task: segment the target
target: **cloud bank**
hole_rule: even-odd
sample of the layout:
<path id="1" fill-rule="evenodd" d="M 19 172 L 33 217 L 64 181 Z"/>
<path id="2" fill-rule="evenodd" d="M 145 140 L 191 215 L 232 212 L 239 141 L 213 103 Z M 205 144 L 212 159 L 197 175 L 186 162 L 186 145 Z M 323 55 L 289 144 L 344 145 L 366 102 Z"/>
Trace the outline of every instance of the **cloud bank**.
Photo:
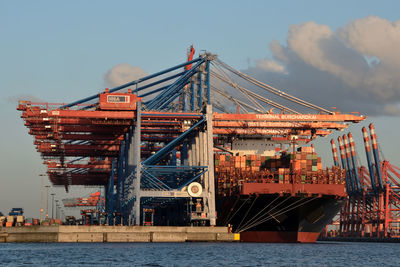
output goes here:
<path id="1" fill-rule="evenodd" d="M 257 60 L 255 66 L 249 68 L 244 72 L 258 79 L 313 103 L 327 108 L 336 107 L 343 112 L 359 111 L 363 114 L 370 115 L 400 115 L 400 55 L 398 51 L 400 46 L 400 20 L 393 22 L 374 16 L 371 16 L 353 21 L 343 27 L 333 30 L 327 26 L 311 22 L 290 26 L 287 37 L 287 44 L 281 44 L 276 41 L 271 42 L 269 47 L 274 57 Z"/>
<path id="2" fill-rule="evenodd" d="M 115 66 L 108 71 L 104 74 L 104 80 L 106 84 L 106 86 L 113 88 L 138 79 L 140 78 L 148 75 L 145 71 L 140 68 L 136 66 L 130 66 L 132 65 L 126 63 L 122 63 Z"/>

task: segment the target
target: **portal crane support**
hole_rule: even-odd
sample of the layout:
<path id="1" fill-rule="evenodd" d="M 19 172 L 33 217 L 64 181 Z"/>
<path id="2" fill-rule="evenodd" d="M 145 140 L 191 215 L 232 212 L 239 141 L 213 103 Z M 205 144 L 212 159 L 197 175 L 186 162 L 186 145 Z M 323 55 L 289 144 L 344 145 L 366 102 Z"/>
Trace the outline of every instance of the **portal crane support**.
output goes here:
<path id="1" fill-rule="evenodd" d="M 375 174 L 371 158 L 371 151 L 368 133 L 366 128 L 364 126 L 362 129 L 363 137 L 365 148 L 367 162 L 371 184 L 373 191 L 376 192 L 377 190 L 377 188 L 375 178 Z"/>
<path id="2" fill-rule="evenodd" d="M 369 173 L 364 166 L 354 168 L 356 164 L 355 160 L 356 156 L 351 134 L 349 132 L 350 147 L 353 166 L 349 165 L 344 159 L 345 156 L 342 153 L 342 162 L 347 171 L 359 170 L 353 173 L 358 175 L 361 190 L 355 194 L 354 190 L 350 192 L 347 202 L 340 212 L 340 229 L 339 236 L 360 238 L 367 237 L 383 238 L 400 237 L 400 168 L 393 166 L 386 160 L 381 161 L 378 157 L 374 169 L 371 158 L 371 150 L 367 130 L 364 126 L 362 130 Z M 378 146 L 374 129 L 374 125 L 370 124 L 372 142 L 376 151 L 374 156 L 378 156 Z M 375 177 L 382 177 L 377 182 Z M 380 180 L 384 189 L 378 184 Z"/>
<path id="3" fill-rule="evenodd" d="M 353 171 L 354 167 L 351 162 L 351 157 L 349 143 L 346 135 L 343 135 L 343 139 L 345 152 L 346 160 L 348 168 L 349 177 L 352 190 L 356 195 L 358 190 L 357 188 Z"/>
<path id="4" fill-rule="evenodd" d="M 378 150 L 377 138 L 376 137 L 374 125 L 371 123 L 369 126 L 370 131 L 371 135 L 371 139 L 373 152 L 375 162 L 375 166 L 377 177 L 378 182 L 380 190 L 384 190 L 382 175 L 381 170 L 381 165 Z"/>
<path id="5" fill-rule="evenodd" d="M 356 160 L 356 152 L 353 138 L 351 133 L 348 133 L 349 144 L 351 153 L 351 157 L 352 165 L 353 166 L 352 171 L 354 175 L 354 178 L 358 193 L 361 194 L 363 189 L 360 184 L 360 182 L 358 172 L 358 168 Z"/>
<path id="6" fill-rule="evenodd" d="M 334 164 L 335 166 L 339 166 L 339 164 L 337 150 L 334 140 L 335 139 L 331 139 L 331 142 L 330 140 L 332 151 Z"/>

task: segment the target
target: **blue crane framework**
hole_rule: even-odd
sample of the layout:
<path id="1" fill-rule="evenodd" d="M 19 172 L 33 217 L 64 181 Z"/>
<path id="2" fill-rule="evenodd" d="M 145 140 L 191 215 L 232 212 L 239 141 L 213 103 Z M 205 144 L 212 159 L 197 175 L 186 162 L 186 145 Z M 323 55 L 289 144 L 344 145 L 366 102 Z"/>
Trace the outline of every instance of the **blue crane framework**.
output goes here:
<path id="1" fill-rule="evenodd" d="M 366 155 L 367 167 L 363 166 L 359 164 L 354 141 L 351 132 L 338 137 L 339 148 L 341 160 L 341 167 L 346 170 L 346 190 L 348 194 L 347 202 L 340 212 L 340 216 L 335 224 L 339 226 L 338 235 L 344 237 L 355 237 L 396 238 L 400 237 L 400 168 L 393 165 L 386 159 L 382 159 L 384 153 L 379 153 L 379 148 L 374 126 L 372 123 L 369 125 L 370 135 L 366 127 L 362 128 L 363 137 Z M 331 139 L 333 157 L 335 166 L 340 166 L 338 151 L 334 140 Z"/>
<path id="2" fill-rule="evenodd" d="M 138 225 L 143 224 L 143 209 L 167 206 L 166 213 L 160 215 L 169 226 L 187 224 L 199 219 L 203 224 L 216 225 L 214 161 L 214 150 L 223 149 L 226 141 L 239 135 L 244 136 L 263 135 L 273 141 L 290 143 L 291 136 L 296 135 L 299 143 L 305 143 L 319 136 L 326 136 L 334 130 L 341 130 L 347 127 L 347 122 L 359 122 L 367 117 L 330 111 L 276 89 L 232 68 L 212 54 L 207 52 L 194 59 L 188 56 L 188 61 L 156 73 L 68 104 L 34 103 L 27 101 L 20 101 L 18 106 L 30 134 L 34 136 L 34 143 L 48 167 L 48 176 L 53 185 L 65 187 L 68 192 L 70 185 L 105 186 L 105 209 L 108 224 Z M 315 112 L 304 114 L 292 107 L 287 107 L 253 90 L 248 89 L 233 80 L 232 75 L 267 93 L 296 105 L 302 110 L 306 109 Z M 200 218 L 192 215 L 192 207 L 197 204 L 202 206 Z M 241 113 L 230 113 L 228 102 L 241 109 Z M 199 184 L 195 191 L 187 190 L 194 182 Z M 275 114 L 272 109 L 281 111 Z M 224 113 L 215 113 L 219 109 Z"/>

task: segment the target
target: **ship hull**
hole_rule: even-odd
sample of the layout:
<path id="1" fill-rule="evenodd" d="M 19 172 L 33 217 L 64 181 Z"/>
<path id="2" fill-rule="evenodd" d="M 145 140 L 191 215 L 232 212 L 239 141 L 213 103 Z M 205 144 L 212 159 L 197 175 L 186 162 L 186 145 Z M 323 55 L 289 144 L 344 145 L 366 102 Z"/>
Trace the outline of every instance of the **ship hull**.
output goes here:
<path id="1" fill-rule="evenodd" d="M 308 195 L 297 196 L 273 194 L 261 194 L 257 195 L 241 195 L 225 197 L 216 197 L 218 218 L 217 225 L 231 225 L 232 231 L 240 233 L 241 241 L 246 242 L 289 242 L 312 243 L 316 241 L 320 233 L 326 225 L 332 221 L 333 217 L 337 214 L 344 203 L 344 197 L 340 197 L 331 195 L 315 196 L 306 196 Z"/>
<path id="2" fill-rule="evenodd" d="M 270 243 L 315 243 L 319 236 L 320 232 L 295 232 L 273 231 L 249 231 L 241 233 L 240 237 L 242 242 L 249 242 Z"/>

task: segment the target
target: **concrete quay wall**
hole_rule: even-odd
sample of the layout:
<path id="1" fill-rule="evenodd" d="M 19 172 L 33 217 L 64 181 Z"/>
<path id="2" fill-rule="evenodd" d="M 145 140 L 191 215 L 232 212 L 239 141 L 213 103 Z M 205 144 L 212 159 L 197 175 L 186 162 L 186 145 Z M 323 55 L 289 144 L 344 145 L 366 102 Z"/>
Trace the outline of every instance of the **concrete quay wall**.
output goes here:
<path id="1" fill-rule="evenodd" d="M 0 242 L 233 242 L 241 240 L 238 234 L 228 233 L 227 227 L 184 227 L 162 226 L 31 226 L 27 227 L 18 227 L 0 228 Z"/>

